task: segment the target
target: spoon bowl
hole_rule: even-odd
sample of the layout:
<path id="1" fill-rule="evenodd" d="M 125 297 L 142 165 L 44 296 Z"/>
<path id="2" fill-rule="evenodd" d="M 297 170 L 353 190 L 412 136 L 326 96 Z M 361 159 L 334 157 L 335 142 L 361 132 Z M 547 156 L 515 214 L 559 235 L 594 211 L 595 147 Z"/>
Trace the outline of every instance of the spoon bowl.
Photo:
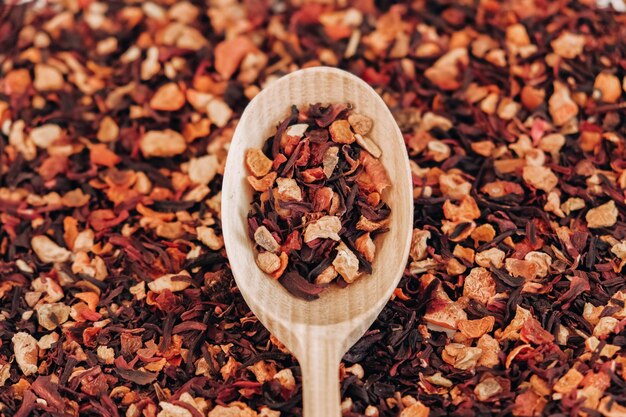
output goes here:
<path id="1" fill-rule="evenodd" d="M 304 413 L 305 417 L 340 417 L 339 373 L 338 368 L 342 356 L 368 329 L 389 299 L 404 271 L 410 247 L 413 219 L 412 177 L 403 137 L 391 113 L 382 99 L 367 83 L 350 73 L 333 68 L 315 67 L 294 72 L 273 82 L 257 95 L 246 108 L 239 122 L 229 149 L 222 190 L 222 226 L 225 245 L 233 274 L 239 289 L 248 305 L 264 326 L 296 356 L 302 368 Z M 246 180 L 247 172 L 244 166 L 244 151 L 249 148 L 261 148 L 266 138 L 273 134 L 278 123 L 287 117 L 291 105 L 303 106 L 318 103 L 351 103 L 357 112 L 369 117 L 375 122 L 369 136 L 382 150 L 381 160 L 393 184 L 382 196 L 391 209 L 389 231 L 376 239 L 376 254 L 371 275 L 365 275 L 345 288 L 332 285 L 321 293 L 319 299 L 307 301 L 295 297 L 279 284 L 261 271 L 256 264 L 254 244 L 247 234 L 247 216 L 251 206 L 252 190 Z"/>

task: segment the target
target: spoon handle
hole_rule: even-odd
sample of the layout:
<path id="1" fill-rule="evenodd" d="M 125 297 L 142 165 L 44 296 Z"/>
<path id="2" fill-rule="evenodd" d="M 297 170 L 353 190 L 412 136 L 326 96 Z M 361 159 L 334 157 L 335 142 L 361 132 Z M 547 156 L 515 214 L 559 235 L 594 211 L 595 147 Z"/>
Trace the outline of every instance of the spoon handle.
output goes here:
<path id="1" fill-rule="evenodd" d="M 339 367 L 341 355 L 336 345 L 330 341 L 322 339 L 313 339 L 305 349 L 300 359 L 300 364 L 302 372 L 303 390 L 303 413 L 304 417 L 341 417 L 339 383 Z"/>

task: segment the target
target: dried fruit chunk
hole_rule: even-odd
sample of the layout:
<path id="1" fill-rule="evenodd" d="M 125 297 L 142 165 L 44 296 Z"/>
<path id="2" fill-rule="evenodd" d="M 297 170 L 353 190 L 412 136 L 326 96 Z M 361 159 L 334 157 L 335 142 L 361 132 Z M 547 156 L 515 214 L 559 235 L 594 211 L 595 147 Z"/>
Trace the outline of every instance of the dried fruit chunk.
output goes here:
<path id="1" fill-rule="evenodd" d="M 177 83 L 170 82 L 160 87 L 153 96 L 150 101 L 150 107 L 155 110 L 166 111 L 176 111 L 181 109 L 185 104 L 186 100 L 184 95 Z"/>
<path id="2" fill-rule="evenodd" d="M 189 287 L 191 284 L 189 280 L 184 277 L 190 277 L 190 273 L 185 270 L 183 270 L 176 274 L 167 274 L 163 275 L 156 279 L 148 283 L 148 288 L 152 291 L 158 293 L 162 292 L 166 290 L 173 292 L 181 291 Z"/>
<path id="3" fill-rule="evenodd" d="M 569 89 L 566 85 L 557 81 L 554 84 L 554 91 L 548 102 L 549 106 L 549 111 L 553 121 L 556 126 L 563 126 L 578 115 L 578 107 L 571 97 Z"/>
<path id="4" fill-rule="evenodd" d="M 417 229 L 413 229 L 410 253 L 410 257 L 415 261 L 419 261 L 425 259 L 427 255 L 427 249 L 428 245 L 427 241 L 431 238 L 431 233 L 428 231 Z"/>
<path id="5" fill-rule="evenodd" d="M 51 65 L 43 64 L 36 64 L 34 71 L 34 81 L 33 85 L 37 91 L 59 90 L 63 88 L 64 83 L 63 76 L 59 70 Z"/>
<path id="6" fill-rule="evenodd" d="M 620 97 L 622 93 L 621 88 L 620 81 L 618 77 L 610 73 L 606 72 L 602 72 L 596 76 L 594 83 L 594 89 L 600 92 L 600 96 L 602 101 L 609 103 L 615 103 Z"/>
<path id="7" fill-rule="evenodd" d="M 11 340 L 13 345 L 13 350 L 15 355 L 15 359 L 21 370 L 25 376 L 31 375 L 37 373 L 38 369 L 37 362 L 38 364 L 38 351 L 37 340 L 29 334 L 25 332 L 16 332 Z"/>
<path id="8" fill-rule="evenodd" d="M 47 124 L 42 126 L 37 127 L 31 130 L 30 134 L 30 138 L 37 147 L 45 149 L 49 148 L 54 142 L 61 138 L 62 134 L 62 129 L 57 125 L 51 124 Z"/>
<path id="9" fill-rule="evenodd" d="M 337 143 L 344 144 L 349 144 L 353 143 L 356 139 L 353 132 L 350 128 L 350 123 L 346 120 L 337 120 L 331 124 L 329 130 L 333 141 Z"/>
<path id="10" fill-rule="evenodd" d="M 564 58 L 573 59 L 582 54 L 585 43 L 585 39 L 583 35 L 574 34 L 568 31 L 563 31 L 555 40 L 551 41 L 551 46 L 556 54 Z"/>
<path id="11" fill-rule="evenodd" d="M 179 133 L 170 129 L 166 129 L 161 131 L 151 131 L 147 132 L 141 137 L 140 144 L 140 148 L 144 157 L 148 158 L 155 157 L 170 157 L 178 155 L 184 152 L 187 147 L 184 137 Z"/>
<path id="12" fill-rule="evenodd" d="M 496 294 L 496 284 L 490 272 L 480 266 L 476 268 L 473 268 L 465 279 L 463 290 L 463 295 L 486 305 L 492 297 Z"/>
<path id="13" fill-rule="evenodd" d="M 46 236 L 42 235 L 32 237 L 31 242 L 31 247 L 35 253 L 42 262 L 49 263 L 65 262 L 70 259 L 72 253 L 66 249 L 61 247 Z"/>
<path id="14" fill-rule="evenodd" d="M 465 370 L 474 369 L 482 354 L 482 349 L 475 347 L 468 347 L 462 344 L 456 343 L 451 343 L 446 345 L 442 354 L 442 359 L 447 363 L 458 369 Z"/>
<path id="15" fill-rule="evenodd" d="M 350 125 L 356 134 L 361 135 L 367 135 L 371 131 L 373 124 L 372 119 L 363 115 L 357 113 L 353 113 L 348 116 L 348 121 Z"/>
<path id="16" fill-rule="evenodd" d="M 324 216 L 310 223 L 307 226 L 304 233 L 304 242 L 308 243 L 316 239 L 331 239 L 337 241 L 341 240 L 338 234 L 342 227 L 340 218 L 336 216 Z"/>
<path id="17" fill-rule="evenodd" d="M 614 201 L 612 200 L 604 204 L 595 208 L 589 210 L 586 215 L 585 218 L 587 222 L 587 226 L 590 228 L 595 228 L 612 227 L 617 221 L 618 216 L 619 212 Z"/>
<path id="18" fill-rule="evenodd" d="M 315 283 L 318 284 L 327 284 L 334 280 L 338 275 L 338 273 L 334 266 L 332 265 L 331 265 L 325 269 L 316 277 Z"/>
<path id="19" fill-rule="evenodd" d="M 255 242 L 264 249 L 270 252 L 277 252 L 280 248 L 280 246 L 274 237 L 268 229 L 264 226 L 261 226 L 255 231 L 254 236 Z"/>
<path id="20" fill-rule="evenodd" d="M 355 240 L 355 246 L 358 251 L 363 255 L 368 262 L 372 262 L 374 258 L 376 247 L 372 239 L 371 238 L 369 233 L 365 233 Z"/>
<path id="21" fill-rule="evenodd" d="M 276 180 L 277 176 L 277 172 L 271 172 L 264 177 L 259 179 L 253 176 L 247 176 L 247 180 L 254 190 L 258 192 L 264 192 L 270 189 L 273 185 Z"/>
<path id="22" fill-rule="evenodd" d="M 339 148 L 334 146 L 329 148 L 324 154 L 323 159 L 323 170 L 324 174 L 327 178 L 331 177 L 339 160 L 338 154 L 339 152 Z"/>
<path id="23" fill-rule="evenodd" d="M 302 195 L 302 191 L 295 180 L 291 178 L 279 178 L 276 180 L 277 186 L 277 193 L 281 200 L 286 201 L 302 201 L 303 197 Z"/>
<path id="24" fill-rule="evenodd" d="M 281 265 L 281 260 L 278 255 L 271 252 L 260 252 L 257 256 L 256 262 L 260 269 L 267 274 L 271 274 L 275 272 L 280 269 Z"/>
<path id="25" fill-rule="evenodd" d="M 58 326 L 64 323 L 68 320 L 70 313 L 70 307 L 62 303 L 48 303 L 37 305 L 35 309 L 37 313 L 39 324 L 47 330 L 54 330 Z"/>
<path id="26" fill-rule="evenodd" d="M 257 149 L 247 149 L 245 153 L 245 163 L 248 170 L 251 174 L 257 177 L 262 177 L 268 174 L 272 168 L 273 163 L 261 150 Z"/>
<path id="27" fill-rule="evenodd" d="M 382 154 L 381 150 L 375 142 L 369 138 L 361 135 L 362 134 L 355 134 L 356 143 L 369 153 L 375 158 L 379 158 Z"/>
<path id="28" fill-rule="evenodd" d="M 558 179 L 550 168 L 539 166 L 525 166 L 523 170 L 523 178 L 526 183 L 534 188 L 548 192 L 552 191 L 558 183 Z"/>
<path id="29" fill-rule="evenodd" d="M 493 378 L 486 378 L 476 385 L 474 389 L 474 393 L 479 401 L 483 402 L 488 401 L 493 397 L 501 393 L 504 389 L 499 383 L 497 379 Z"/>
<path id="30" fill-rule="evenodd" d="M 337 271 L 347 283 L 353 283 L 360 275 L 358 271 L 359 267 L 359 262 L 356 256 L 342 241 L 336 248 L 337 254 L 332 264 Z"/>
<path id="31" fill-rule="evenodd" d="M 456 48 L 449 51 L 435 62 L 434 65 L 427 69 L 424 74 L 431 82 L 441 89 L 447 91 L 457 89 L 460 85 L 458 79 L 460 72 L 460 67 L 468 66 L 469 58 L 466 48 Z"/>
<path id="32" fill-rule="evenodd" d="M 188 172 L 189 178 L 193 183 L 206 185 L 210 183 L 218 172 L 219 164 L 217 156 L 213 155 L 207 155 L 197 158 L 192 158 L 189 162 Z"/>

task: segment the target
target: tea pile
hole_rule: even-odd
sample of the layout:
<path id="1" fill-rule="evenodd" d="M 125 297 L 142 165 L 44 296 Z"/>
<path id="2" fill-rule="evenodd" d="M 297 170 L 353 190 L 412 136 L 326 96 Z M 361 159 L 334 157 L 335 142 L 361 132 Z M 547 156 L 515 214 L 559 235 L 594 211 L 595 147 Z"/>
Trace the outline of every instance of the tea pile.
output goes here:
<path id="1" fill-rule="evenodd" d="M 294 69 L 322 64 L 344 68 L 363 78 L 381 94 L 401 127 L 412 162 L 415 212 L 411 258 L 394 297 L 365 336 L 345 356 L 340 370 L 345 416 L 529 416 L 541 415 L 622 416 L 626 411 L 626 204 L 626 15 L 596 8 L 592 0 L 414 1 L 391 6 L 387 0 L 324 3 L 247 0 L 108 2 L 67 0 L 34 7 L 24 4 L 0 9 L 0 415 L 21 417 L 50 415 L 152 417 L 301 416 L 301 378 L 297 363 L 248 311 L 232 280 L 221 237 L 220 191 L 224 162 L 235 125 L 245 105 L 264 86 Z"/>
<path id="2" fill-rule="evenodd" d="M 378 159 L 383 152 L 368 135 L 374 123 L 370 118 L 352 111 L 350 104 L 332 104 L 325 106 L 318 103 L 301 110 L 293 105 L 290 117 L 280 122 L 276 131 L 264 144 L 263 150 L 251 148 L 246 150 L 245 162 L 249 175 L 247 179 L 254 191 L 251 211 L 248 216 L 248 231 L 258 250 L 255 261 L 261 270 L 280 282 L 292 295 L 312 301 L 333 281 L 342 286 L 352 283 L 364 273 L 371 273 L 376 250 L 374 239 L 386 231 L 390 209 L 382 199 L 382 194 L 391 184 L 384 167 Z"/>

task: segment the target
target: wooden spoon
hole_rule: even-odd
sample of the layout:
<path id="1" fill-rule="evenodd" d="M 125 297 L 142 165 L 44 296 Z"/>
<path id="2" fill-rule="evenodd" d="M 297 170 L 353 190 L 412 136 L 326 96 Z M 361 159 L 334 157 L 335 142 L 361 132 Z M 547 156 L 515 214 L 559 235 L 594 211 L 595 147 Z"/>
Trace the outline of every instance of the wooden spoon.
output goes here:
<path id="1" fill-rule="evenodd" d="M 364 81 L 345 71 L 324 67 L 315 67 L 294 72 L 273 82 L 257 95 L 246 108 L 236 129 L 229 151 L 222 188 L 222 226 L 225 245 L 233 274 L 240 291 L 252 311 L 267 329 L 279 339 L 298 359 L 302 370 L 304 417 L 340 417 L 339 366 L 342 356 L 368 329 L 389 299 L 404 272 L 410 246 L 413 224 L 412 178 L 403 137 L 387 106 L 375 91 Z M 381 160 L 393 184 L 382 198 L 391 206 L 390 231 L 377 238 L 373 272 L 342 289 L 334 285 L 326 289 L 316 301 L 305 301 L 291 295 L 277 282 L 262 272 L 256 265 L 254 246 L 247 232 L 247 215 L 250 209 L 252 190 L 246 180 L 247 172 L 244 166 L 244 153 L 247 148 L 261 148 L 264 141 L 275 132 L 277 124 L 288 116 L 292 104 L 302 106 L 317 103 L 353 103 L 355 111 L 374 119 L 373 129 L 368 136 L 382 148 Z"/>

